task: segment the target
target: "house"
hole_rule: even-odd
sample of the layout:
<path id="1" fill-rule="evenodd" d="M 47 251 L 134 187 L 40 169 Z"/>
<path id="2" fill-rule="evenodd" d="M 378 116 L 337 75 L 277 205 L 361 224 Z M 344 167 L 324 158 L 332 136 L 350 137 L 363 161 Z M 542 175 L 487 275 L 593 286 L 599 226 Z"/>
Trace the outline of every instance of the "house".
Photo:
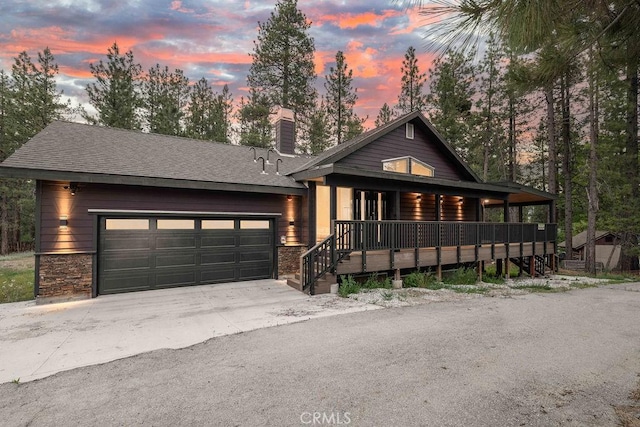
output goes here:
<path id="1" fill-rule="evenodd" d="M 556 237 L 554 196 L 528 187 L 482 182 L 419 112 L 411 113 L 313 157 L 294 155 L 294 125 L 291 112 L 283 109 L 277 117 L 275 149 L 260 149 L 67 122 L 53 122 L 0 165 L 0 176 L 36 179 L 36 270 L 35 293 L 39 301 L 93 297 L 103 294 L 256 279 L 301 276 L 299 288 L 315 294 L 317 281 L 327 273 L 344 274 L 432 267 L 440 273 L 442 266 L 471 262 L 520 260 L 531 272 L 542 262 L 552 264 Z M 510 206 L 548 205 L 548 224 L 525 224 L 512 222 Z M 503 209 L 505 223 L 482 223 L 484 209 Z"/>
<path id="2" fill-rule="evenodd" d="M 606 231 L 595 231 L 595 261 L 602 268 L 609 270 L 615 270 L 620 268 L 621 250 L 621 240 L 616 234 Z M 587 238 L 587 232 L 586 230 L 572 237 L 573 255 L 573 259 L 583 261 L 581 266 L 584 266 Z M 558 248 L 566 248 L 566 241 L 558 243 Z"/>

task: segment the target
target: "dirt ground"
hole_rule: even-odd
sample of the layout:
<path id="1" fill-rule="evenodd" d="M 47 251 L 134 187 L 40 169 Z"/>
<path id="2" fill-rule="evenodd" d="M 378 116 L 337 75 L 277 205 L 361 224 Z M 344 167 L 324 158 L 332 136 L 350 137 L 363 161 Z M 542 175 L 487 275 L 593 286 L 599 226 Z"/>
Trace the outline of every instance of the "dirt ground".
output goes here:
<path id="1" fill-rule="evenodd" d="M 27 252 L 23 253 L 12 254 L 5 256 L 0 256 L 0 269 L 23 270 L 34 269 L 35 263 L 35 258 L 33 252 Z"/>

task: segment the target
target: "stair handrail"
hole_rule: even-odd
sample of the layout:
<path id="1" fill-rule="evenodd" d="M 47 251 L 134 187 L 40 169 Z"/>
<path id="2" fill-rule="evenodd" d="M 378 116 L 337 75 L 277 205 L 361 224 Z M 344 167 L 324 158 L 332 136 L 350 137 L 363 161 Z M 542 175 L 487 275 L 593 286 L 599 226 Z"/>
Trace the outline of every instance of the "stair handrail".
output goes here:
<path id="1" fill-rule="evenodd" d="M 300 256 L 300 273 L 301 287 L 303 291 L 308 288 L 311 295 L 315 295 L 315 285 L 320 278 L 328 272 L 335 270 L 334 256 L 335 246 L 335 235 L 333 233 Z"/>

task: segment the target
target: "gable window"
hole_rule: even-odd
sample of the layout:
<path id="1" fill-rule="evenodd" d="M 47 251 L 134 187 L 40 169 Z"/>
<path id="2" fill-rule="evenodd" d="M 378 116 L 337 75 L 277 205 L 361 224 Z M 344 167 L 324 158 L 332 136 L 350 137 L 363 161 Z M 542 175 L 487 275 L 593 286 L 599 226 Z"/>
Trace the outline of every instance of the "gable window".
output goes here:
<path id="1" fill-rule="evenodd" d="M 433 167 L 410 156 L 383 160 L 383 170 L 385 171 L 409 174 L 421 176 L 434 176 L 434 169 Z"/>
<path id="2" fill-rule="evenodd" d="M 409 139 L 414 139 L 414 125 L 410 123 L 406 123 L 406 138 Z"/>

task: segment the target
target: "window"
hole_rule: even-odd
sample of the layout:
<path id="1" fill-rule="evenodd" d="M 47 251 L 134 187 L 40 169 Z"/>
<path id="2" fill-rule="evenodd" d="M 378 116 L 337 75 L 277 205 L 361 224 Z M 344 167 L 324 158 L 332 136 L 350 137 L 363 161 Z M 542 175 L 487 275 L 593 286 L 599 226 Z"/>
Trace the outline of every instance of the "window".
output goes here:
<path id="1" fill-rule="evenodd" d="M 204 230 L 233 230 L 235 227 L 235 220 L 202 220 L 201 227 Z"/>
<path id="2" fill-rule="evenodd" d="M 409 174 L 421 176 L 434 176 L 434 168 L 427 164 L 409 156 L 405 157 L 383 160 L 383 170 L 393 172 Z"/>
<path id="3" fill-rule="evenodd" d="M 106 219 L 105 224 L 105 230 L 149 230 L 149 219 L 122 219 Z"/>
<path id="4" fill-rule="evenodd" d="M 410 123 L 406 123 L 406 138 L 409 139 L 414 139 L 414 125 Z"/>
<path id="5" fill-rule="evenodd" d="M 411 158 L 411 174 L 415 175 L 426 176 L 434 176 L 434 169 L 430 166 L 418 161 L 415 159 Z"/>
<path id="6" fill-rule="evenodd" d="M 409 173 L 409 163 L 408 158 L 403 158 L 401 159 L 391 159 L 383 162 L 383 170 L 388 171 L 402 173 Z"/>
<path id="7" fill-rule="evenodd" d="M 242 220 L 240 224 L 240 228 L 243 229 L 269 229 L 270 227 L 270 221 L 268 220 Z"/>
<path id="8" fill-rule="evenodd" d="M 157 219 L 157 230 L 169 230 L 188 229 L 193 230 L 195 227 L 195 221 L 186 219 Z"/>

